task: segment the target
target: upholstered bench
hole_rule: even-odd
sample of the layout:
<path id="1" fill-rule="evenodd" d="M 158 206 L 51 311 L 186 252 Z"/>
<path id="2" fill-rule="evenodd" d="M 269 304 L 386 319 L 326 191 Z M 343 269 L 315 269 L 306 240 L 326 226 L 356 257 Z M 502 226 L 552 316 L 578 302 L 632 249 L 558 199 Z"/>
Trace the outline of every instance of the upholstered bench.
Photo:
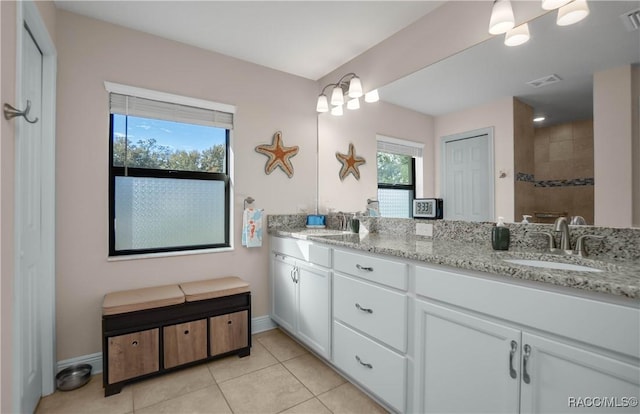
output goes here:
<path id="1" fill-rule="evenodd" d="M 103 339 L 103 383 L 106 396 L 119 393 L 123 386 L 131 382 L 229 355 L 237 354 L 241 357 L 249 355 L 251 346 L 251 300 L 249 284 L 237 277 L 220 278 L 172 285 L 113 292 L 104 296 L 102 321 Z"/>

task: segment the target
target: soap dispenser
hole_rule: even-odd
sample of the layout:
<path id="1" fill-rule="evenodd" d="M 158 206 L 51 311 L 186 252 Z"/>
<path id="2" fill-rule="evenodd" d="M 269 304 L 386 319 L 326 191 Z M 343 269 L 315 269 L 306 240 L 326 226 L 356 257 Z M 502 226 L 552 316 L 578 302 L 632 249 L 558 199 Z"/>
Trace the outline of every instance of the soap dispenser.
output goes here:
<path id="1" fill-rule="evenodd" d="M 523 215 L 523 219 L 521 223 L 522 224 L 530 224 L 530 223 L 529 219 L 533 216 L 530 215 Z"/>
<path id="2" fill-rule="evenodd" d="M 508 228 L 504 226 L 504 221 L 503 217 L 498 217 L 498 220 L 496 224 L 492 229 L 492 236 L 491 240 L 492 242 L 492 246 L 494 250 L 508 250 L 510 241 L 510 232 Z"/>

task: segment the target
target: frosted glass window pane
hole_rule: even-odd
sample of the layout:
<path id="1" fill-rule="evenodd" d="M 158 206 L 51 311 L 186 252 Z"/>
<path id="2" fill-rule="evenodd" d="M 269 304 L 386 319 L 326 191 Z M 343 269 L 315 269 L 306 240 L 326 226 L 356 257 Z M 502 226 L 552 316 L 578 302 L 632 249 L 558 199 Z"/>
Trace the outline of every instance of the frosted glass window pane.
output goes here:
<path id="1" fill-rule="evenodd" d="M 411 217 L 411 202 L 413 198 L 412 190 L 392 189 L 378 189 L 378 197 L 380 213 L 381 217 L 386 217 L 407 218 Z"/>
<path id="2" fill-rule="evenodd" d="M 218 244 L 225 244 L 225 182 L 219 181 L 136 177 L 115 177 L 115 250 L 143 249 Z"/>

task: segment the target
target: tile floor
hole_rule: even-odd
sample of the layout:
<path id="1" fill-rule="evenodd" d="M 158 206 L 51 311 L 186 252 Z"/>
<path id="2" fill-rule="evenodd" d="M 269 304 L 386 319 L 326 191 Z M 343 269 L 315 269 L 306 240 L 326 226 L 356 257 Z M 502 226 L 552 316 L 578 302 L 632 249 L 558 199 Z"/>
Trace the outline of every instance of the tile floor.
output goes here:
<path id="1" fill-rule="evenodd" d="M 168 413 L 172 414 L 221 413 L 284 413 L 288 414 L 343 413 L 385 413 L 385 410 L 321 361 L 279 330 L 271 330 L 253 336 L 251 356 L 243 358 L 233 356 L 126 386 L 119 394 L 104 398 L 101 374 L 93 376 L 88 385 L 73 391 L 55 393 L 42 399 L 37 409 L 36 414 L 51 414 L 55 413 L 76 414 L 102 413 L 115 414 L 139 413 L 144 414 Z"/>

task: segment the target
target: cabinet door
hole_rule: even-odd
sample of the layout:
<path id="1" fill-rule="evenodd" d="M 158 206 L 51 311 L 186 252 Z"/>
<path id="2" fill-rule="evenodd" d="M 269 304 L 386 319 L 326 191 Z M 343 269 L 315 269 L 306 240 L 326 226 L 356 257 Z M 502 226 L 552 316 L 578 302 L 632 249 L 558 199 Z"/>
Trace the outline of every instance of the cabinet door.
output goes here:
<path id="1" fill-rule="evenodd" d="M 210 318 L 210 344 L 212 356 L 247 347 L 249 335 L 248 330 L 248 311 L 242 311 L 218 316 Z"/>
<path id="2" fill-rule="evenodd" d="M 178 324 L 167 326 L 163 328 L 164 367 L 169 368 L 195 361 L 207 358 L 207 332 L 206 319 Z"/>
<path id="3" fill-rule="evenodd" d="M 331 317 L 330 309 L 331 299 L 330 295 L 331 287 L 331 271 L 299 265 L 297 276 L 299 294 L 298 301 L 299 305 L 298 322 L 298 334 L 303 341 L 321 355 L 330 360 L 330 339 Z"/>
<path id="4" fill-rule="evenodd" d="M 296 298 L 296 287 L 294 271 L 295 269 L 293 261 L 289 261 L 275 254 L 272 258 L 272 318 L 285 329 L 291 332 L 295 332 L 295 323 L 297 311 Z"/>
<path id="5" fill-rule="evenodd" d="M 159 370 L 159 329 L 155 328 L 150 330 L 142 331 L 108 338 L 108 383 L 113 384 L 128 379 L 155 372 Z"/>
<path id="6" fill-rule="evenodd" d="M 517 413 L 519 408 L 520 358 L 520 331 L 479 318 L 466 313 L 421 301 L 416 301 L 415 337 L 416 355 L 415 382 L 412 411 L 424 413 L 442 413 L 446 412 L 467 413 Z"/>
<path id="7" fill-rule="evenodd" d="M 637 364 L 626 363 L 591 351 L 525 332 L 522 337 L 523 349 L 523 382 L 521 386 L 521 413 L 577 413 L 584 412 L 595 413 L 608 412 L 623 413 L 630 412 L 637 413 L 639 408 L 628 403 L 630 398 L 635 398 L 636 404 L 640 395 L 640 369 Z"/>

